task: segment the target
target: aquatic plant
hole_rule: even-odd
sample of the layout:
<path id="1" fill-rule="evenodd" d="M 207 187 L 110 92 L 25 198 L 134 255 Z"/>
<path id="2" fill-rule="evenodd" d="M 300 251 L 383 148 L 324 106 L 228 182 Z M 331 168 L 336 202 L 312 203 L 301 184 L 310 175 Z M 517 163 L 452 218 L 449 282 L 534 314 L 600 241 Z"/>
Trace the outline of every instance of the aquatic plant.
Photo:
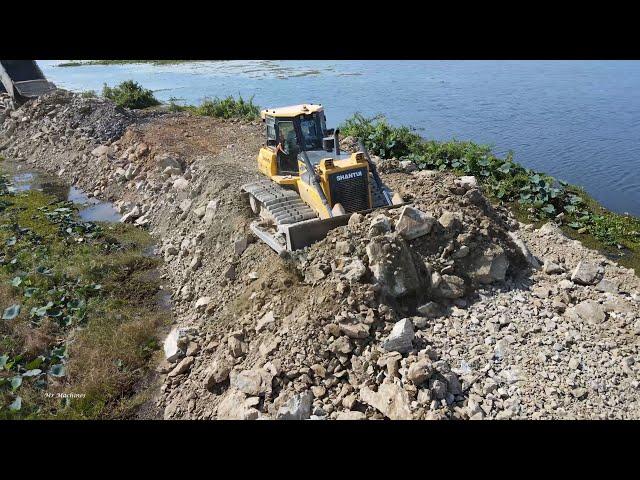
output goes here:
<path id="1" fill-rule="evenodd" d="M 526 168 L 513 160 L 513 152 L 509 152 L 503 159 L 493 153 L 491 146 L 477 144 L 473 142 L 452 140 L 443 142 L 423 139 L 407 126 L 391 127 L 382 115 L 368 118 L 356 113 L 340 126 L 342 135 L 361 138 L 371 152 L 385 159 L 394 158 L 413 161 L 419 169 L 450 170 L 462 175 L 475 175 L 486 195 L 495 202 L 510 206 L 521 221 L 539 222 L 550 219 L 560 220 L 564 227 L 581 235 L 580 239 L 595 245 L 585 235 L 594 238 L 596 247 L 625 247 L 635 257 L 640 254 L 640 218 L 608 211 L 578 187 L 556 179 L 543 173 Z M 638 258 L 626 263 L 632 266 L 640 265 Z"/>
<path id="2" fill-rule="evenodd" d="M 102 93 L 104 97 L 114 101 L 117 105 L 132 109 L 141 109 L 159 105 L 160 103 L 155 97 L 152 91 L 144 88 L 135 81 L 127 80 L 114 87 L 109 87 L 105 82 Z"/>

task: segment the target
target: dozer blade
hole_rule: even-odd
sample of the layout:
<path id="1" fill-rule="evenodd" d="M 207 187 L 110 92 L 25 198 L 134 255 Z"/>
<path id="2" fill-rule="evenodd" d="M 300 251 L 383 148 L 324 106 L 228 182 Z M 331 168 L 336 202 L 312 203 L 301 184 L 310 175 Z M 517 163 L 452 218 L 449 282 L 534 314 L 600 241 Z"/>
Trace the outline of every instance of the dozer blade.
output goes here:
<path id="1" fill-rule="evenodd" d="M 284 251 L 293 251 L 305 248 L 325 238 L 329 231 L 339 227 L 347 225 L 352 213 L 325 219 L 321 219 L 317 218 L 289 224 L 277 225 L 277 233 L 261 226 L 259 222 L 253 222 L 250 227 L 254 234 L 268 245 L 279 254 Z M 376 208 L 358 212 L 359 213 L 365 215 L 373 211 L 394 209 L 406 205 L 406 203 L 401 204 Z"/>

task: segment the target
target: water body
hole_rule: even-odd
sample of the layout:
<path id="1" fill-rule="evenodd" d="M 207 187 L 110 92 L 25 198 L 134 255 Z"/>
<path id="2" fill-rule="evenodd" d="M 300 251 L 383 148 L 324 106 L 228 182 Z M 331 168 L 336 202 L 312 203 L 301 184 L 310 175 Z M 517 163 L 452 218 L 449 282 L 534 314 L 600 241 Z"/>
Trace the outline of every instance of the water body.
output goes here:
<path id="1" fill-rule="evenodd" d="M 8 174 L 14 189 L 19 192 L 21 191 L 38 190 L 54 196 L 60 200 L 71 201 L 79 207 L 78 214 L 81 219 L 88 222 L 117 222 L 121 217 L 112 203 L 88 197 L 84 191 L 65 183 L 57 177 L 44 172 L 32 169 L 22 164 L 5 160 L 0 165 L 3 171 Z"/>
<path id="2" fill-rule="evenodd" d="M 305 102 L 321 103 L 326 106 L 329 125 L 335 126 L 357 111 L 367 115 L 383 113 L 392 124 L 414 126 L 424 138 L 440 140 L 459 139 L 491 144 L 499 155 L 513 149 L 516 162 L 581 186 L 611 210 L 640 215 L 640 61 L 249 61 L 215 61 L 156 66 L 146 64 L 109 66 L 57 67 L 58 61 L 39 61 L 46 76 L 61 87 L 73 90 L 100 90 L 105 82 L 111 86 L 130 78 L 155 91 L 160 100 L 166 101 L 173 97 L 195 105 L 207 97 L 243 94 L 263 106 L 277 106 Z"/>

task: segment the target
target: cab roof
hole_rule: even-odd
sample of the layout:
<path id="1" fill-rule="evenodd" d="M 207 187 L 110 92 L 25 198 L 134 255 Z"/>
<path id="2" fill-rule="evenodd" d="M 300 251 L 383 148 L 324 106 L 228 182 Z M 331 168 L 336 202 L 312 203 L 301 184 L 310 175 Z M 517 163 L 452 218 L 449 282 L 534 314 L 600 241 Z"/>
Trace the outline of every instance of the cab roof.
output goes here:
<path id="1" fill-rule="evenodd" d="M 323 111 L 323 108 L 321 104 L 301 104 L 297 105 L 288 106 L 266 109 L 261 111 L 261 118 L 264 120 L 266 116 L 275 117 L 294 117 L 303 114 L 309 114 Z"/>

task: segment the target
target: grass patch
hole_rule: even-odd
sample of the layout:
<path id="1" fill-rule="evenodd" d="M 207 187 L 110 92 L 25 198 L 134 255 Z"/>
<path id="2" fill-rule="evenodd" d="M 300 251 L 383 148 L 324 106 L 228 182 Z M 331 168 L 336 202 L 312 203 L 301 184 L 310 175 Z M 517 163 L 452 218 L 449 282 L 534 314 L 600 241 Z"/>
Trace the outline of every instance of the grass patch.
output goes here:
<path id="1" fill-rule="evenodd" d="M 144 88 L 135 81 L 127 80 L 114 87 L 110 87 L 104 84 L 102 95 L 107 98 L 115 102 L 117 105 L 131 109 L 141 109 L 160 105 L 160 103 L 155 97 L 152 91 Z"/>
<path id="2" fill-rule="evenodd" d="M 237 99 L 232 96 L 228 96 L 222 99 L 218 98 L 210 99 L 206 99 L 200 106 L 186 105 L 181 105 L 177 103 L 177 99 L 173 98 L 169 99 L 169 110 L 173 112 L 187 111 L 197 115 L 229 119 L 234 118 L 238 118 L 248 120 L 253 120 L 259 118 L 260 112 L 260 107 L 253 103 L 253 95 L 247 102 L 240 94 Z"/>
<path id="3" fill-rule="evenodd" d="M 150 64 L 156 66 L 189 63 L 194 62 L 191 60 L 84 60 L 80 61 L 70 61 L 61 63 L 56 66 L 61 67 L 75 67 L 95 65 L 101 65 L 105 66 L 112 65 L 141 64 Z"/>
<path id="4" fill-rule="evenodd" d="M 131 415 L 137 404 L 135 386 L 150 370 L 159 349 L 158 331 L 170 318 L 154 299 L 160 285 L 155 270 L 159 261 L 142 254 L 152 242 L 148 234 L 132 226 L 121 224 L 111 225 L 80 221 L 73 205 L 37 191 L 14 193 L 5 176 L 0 176 L 0 348 L 0 418 L 53 418 L 76 419 L 119 418 Z"/>
<path id="5" fill-rule="evenodd" d="M 560 217 L 565 230 L 580 238 L 588 246 L 609 253 L 625 251 L 626 255 L 617 259 L 622 264 L 635 269 L 636 274 L 640 274 L 640 218 L 615 213 L 607 210 L 579 187 L 554 178 L 541 172 L 528 169 L 514 161 L 512 151 L 502 158 L 495 155 L 490 146 L 477 144 L 473 142 L 452 140 L 444 142 L 424 140 L 409 127 L 393 127 L 381 116 L 367 118 L 357 113 L 339 126 L 343 135 L 361 138 L 369 150 L 382 158 L 410 159 L 421 169 L 449 170 L 461 175 L 474 175 L 482 186 L 485 194 L 494 202 L 510 206 L 520 221 L 533 222 L 542 222 Z"/>
<path id="6" fill-rule="evenodd" d="M 95 98 L 98 96 L 96 91 L 94 90 L 88 90 L 80 93 L 80 96 L 83 98 Z"/>

